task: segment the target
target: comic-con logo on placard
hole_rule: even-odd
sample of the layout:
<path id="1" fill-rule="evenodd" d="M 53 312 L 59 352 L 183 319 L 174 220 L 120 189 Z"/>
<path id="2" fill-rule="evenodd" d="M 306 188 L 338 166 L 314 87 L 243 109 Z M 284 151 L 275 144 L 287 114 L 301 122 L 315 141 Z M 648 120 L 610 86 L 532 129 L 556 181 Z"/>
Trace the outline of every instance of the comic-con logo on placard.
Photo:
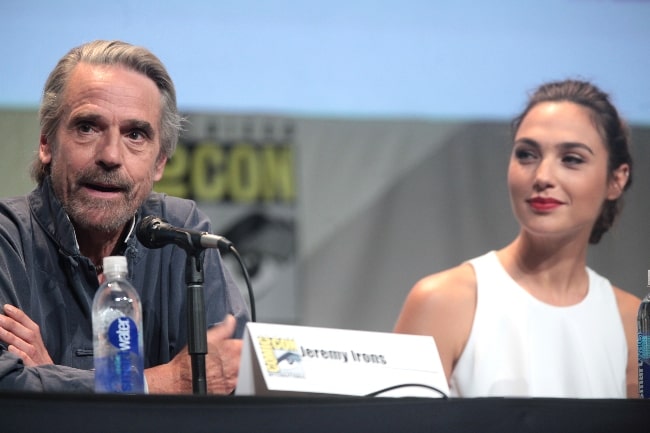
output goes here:
<path id="1" fill-rule="evenodd" d="M 269 374 L 277 376 L 305 378 L 302 362 L 302 357 L 298 351 L 298 347 L 294 339 L 269 337 L 258 337 L 258 341 L 263 359 L 264 366 Z"/>

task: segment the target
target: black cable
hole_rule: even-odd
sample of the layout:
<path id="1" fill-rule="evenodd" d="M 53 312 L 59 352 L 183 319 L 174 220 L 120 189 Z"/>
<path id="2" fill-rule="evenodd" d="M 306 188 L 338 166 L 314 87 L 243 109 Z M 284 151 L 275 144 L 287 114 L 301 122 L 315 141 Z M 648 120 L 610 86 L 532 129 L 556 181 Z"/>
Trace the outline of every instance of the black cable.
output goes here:
<path id="1" fill-rule="evenodd" d="M 371 393 L 366 395 L 365 397 L 374 397 L 378 396 L 383 393 L 393 390 L 401 388 L 410 387 L 417 387 L 429 389 L 434 391 L 440 394 L 442 399 L 448 399 L 448 396 L 438 388 L 429 385 L 414 383 L 409 383 L 405 384 L 401 384 L 388 387 Z"/>
<path id="2" fill-rule="evenodd" d="M 239 263 L 242 270 L 243 274 L 247 287 L 248 294 L 251 313 L 251 321 L 256 323 L 256 312 L 254 294 L 252 288 L 248 271 L 240 255 L 234 246 L 231 243 L 228 247 L 228 250 L 233 253 Z"/>

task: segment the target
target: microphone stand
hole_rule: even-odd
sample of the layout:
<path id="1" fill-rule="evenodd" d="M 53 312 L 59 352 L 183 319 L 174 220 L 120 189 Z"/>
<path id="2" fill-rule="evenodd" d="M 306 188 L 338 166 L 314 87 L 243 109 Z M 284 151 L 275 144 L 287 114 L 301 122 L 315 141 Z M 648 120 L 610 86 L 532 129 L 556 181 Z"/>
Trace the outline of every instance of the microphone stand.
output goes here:
<path id="1" fill-rule="evenodd" d="M 187 300 L 188 340 L 188 351 L 191 359 L 192 381 L 192 385 L 194 394 L 207 394 L 206 368 L 205 358 L 207 353 L 207 332 L 203 283 L 204 279 L 202 260 L 203 250 L 193 251 L 187 250 L 186 269 L 185 276 L 187 287 Z"/>

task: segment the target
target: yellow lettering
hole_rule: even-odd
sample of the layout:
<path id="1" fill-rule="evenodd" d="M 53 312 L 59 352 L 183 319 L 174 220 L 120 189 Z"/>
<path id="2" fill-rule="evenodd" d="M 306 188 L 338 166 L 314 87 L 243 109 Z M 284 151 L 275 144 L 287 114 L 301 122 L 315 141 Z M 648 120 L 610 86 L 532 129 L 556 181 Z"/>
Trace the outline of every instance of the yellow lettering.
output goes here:
<path id="1" fill-rule="evenodd" d="M 227 168 L 226 167 L 224 155 L 222 148 L 211 143 L 202 143 L 195 147 L 192 159 L 192 168 L 190 171 L 190 183 L 194 197 L 198 201 L 222 201 L 227 187 L 225 173 Z"/>
<path id="2" fill-rule="evenodd" d="M 275 373 L 279 371 L 279 367 L 274 353 L 272 348 L 270 339 L 263 337 L 259 337 L 258 340 L 262 354 L 263 359 L 268 372 Z"/>
<path id="3" fill-rule="evenodd" d="M 188 198 L 189 194 L 189 190 L 184 178 L 187 172 L 188 156 L 188 149 L 179 144 L 173 156 L 167 161 L 162 179 L 154 185 L 156 191 L 165 193 L 183 198 Z"/>
<path id="4" fill-rule="evenodd" d="M 273 338 L 270 342 L 271 347 L 275 350 L 291 351 L 295 351 L 297 347 L 295 341 L 292 339 Z"/>
<path id="5" fill-rule="evenodd" d="M 259 177 L 259 165 L 252 145 L 234 145 L 230 155 L 229 175 L 230 189 L 233 201 L 238 202 L 253 202 L 258 195 Z"/>
<path id="6" fill-rule="evenodd" d="M 269 145 L 261 146 L 241 142 L 231 146 L 225 146 L 217 142 L 204 141 L 193 145 L 179 143 L 175 155 L 167 163 L 163 177 L 155 186 L 156 191 L 194 200 L 215 202 L 230 201 L 237 203 L 268 202 L 292 203 L 296 196 L 292 148 L 288 146 Z"/>
<path id="7" fill-rule="evenodd" d="M 292 154 L 289 148 L 271 146 L 267 146 L 262 149 L 261 154 L 263 173 L 260 186 L 261 190 L 261 199 L 270 202 L 277 199 L 287 202 L 293 201 L 295 197 Z"/>

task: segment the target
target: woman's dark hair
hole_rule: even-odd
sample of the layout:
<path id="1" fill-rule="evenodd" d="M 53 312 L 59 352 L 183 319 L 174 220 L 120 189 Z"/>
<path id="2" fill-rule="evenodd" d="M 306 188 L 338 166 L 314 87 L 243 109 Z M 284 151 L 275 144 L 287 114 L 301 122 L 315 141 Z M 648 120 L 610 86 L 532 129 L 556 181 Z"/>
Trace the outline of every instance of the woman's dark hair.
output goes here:
<path id="1" fill-rule="evenodd" d="M 564 80 L 546 83 L 537 88 L 530 97 L 524 111 L 512 121 L 512 127 L 513 135 L 516 134 L 523 120 L 532 108 L 542 102 L 558 102 L 565 101 L 574 103 L 589 109 L 593 121 L 605 143 L 608 153 L 608 179 L 623 164 L 629 164 L 629 173 L 627 181 L 623 189 L 627 190 L 630 186 L 632 181 L 632 159 L 629 149 L 629 133 L 626 124 L 620 117 L 617 110 L 610 101 L 610 96 L 591 83 L 578 80 Z M 609 230 L 622 207 L 622 195 L 614 200 L 605 200 L 602 206 L 601 212 L 592 229 L 589 242 L 595 244 L 599 242 L 603 234 Z"/>

